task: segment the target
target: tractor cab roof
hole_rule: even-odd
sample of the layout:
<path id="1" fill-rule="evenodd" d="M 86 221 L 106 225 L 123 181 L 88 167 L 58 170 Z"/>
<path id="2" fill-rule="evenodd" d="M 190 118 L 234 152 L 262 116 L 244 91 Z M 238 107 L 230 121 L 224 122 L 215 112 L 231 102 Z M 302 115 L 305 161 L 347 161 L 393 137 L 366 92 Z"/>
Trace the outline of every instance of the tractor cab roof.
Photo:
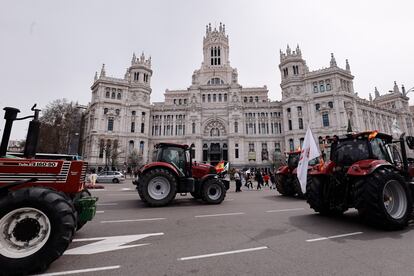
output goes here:
<path id="1" fill-rule="evenodd" d="M 176 147 L 181 148 L 185 150 L 186 150 L 190 147 L 187 145 L 171 143 L 159 143 L 155 145 L 155 148 L 159 148 L 172 147 Z"/>
<path id="2" fill-rule="evenodd" d="M 379 131 L 364 131 L 366 132 L 355 133 L 351 133 L 339 136 L 334 136 L 335 140 L 341 140 L 360 139 L 366 139 L 370 140 L 374 138 L 378 138 L 385 141 L 386 143 L 390 143 L 392 140 L 392 136 L 388 134 L 377 132 Z"/>

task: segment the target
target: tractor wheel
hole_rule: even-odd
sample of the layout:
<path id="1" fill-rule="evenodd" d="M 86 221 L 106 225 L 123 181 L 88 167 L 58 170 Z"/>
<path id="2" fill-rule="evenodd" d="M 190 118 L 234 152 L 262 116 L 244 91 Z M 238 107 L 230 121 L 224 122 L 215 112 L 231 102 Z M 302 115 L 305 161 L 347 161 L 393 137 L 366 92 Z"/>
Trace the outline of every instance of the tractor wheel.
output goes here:
<path id="1" fill-rule="evenodd" d="M 297 177 L 296 176 L 293 182 L 294 192 L 295 190 L 295 192 L 298 197 L 299 198 L 303 199 L 305 198 L 305 194 L 302 191 L 301 185 Z"/>
<path id="2" fill-rule="evenodd" d="M 310 206 L 314 211 L 319 213 L 322 215 L 336 216 L 341 215 L 348 209 L 340 206 L 331 207 L 326 200 L 324 193 L 324 186 L 325 178 L 321 177 L 308 175 L 307 178 L 306 195 L 307 201 Z"/>
<path id="3" fill-rule="evenodd" d="M 192 195 L 194 199 L 200 199 L 201 197 L 201 193 L 198 191 L 194 191 L 196 192 L 191 192 L 191 196 Z"/>
<path id="4" fill-rule="evenodd" d="M 216 179 L 209 179 L 202 185 L 201 190 L 201 196 L 202 200 L 209 204 L 220 204 L 224 199 L 226 195 L 226 189 L 224 185 L 220 180 Z"/>
<path id="5" fill-rule="evenodd" d="M 290 181 L 289 176 L 281 174 L 277 174 L 276 177 L 276 188 L 278 192 L 282 195 L 287 196 L 293 196 L 295 193 L 295 191 L 292 184 L 292 181 Z"/>
<path id="6" fill-rule="evenodd" d="M 390 230 L 394 230 L 401 229 L 407 226 L 413 207 L 411 194 L 403 178 L 393 170 L 388 168 L 384 168 L 376 171 L 356 183 L 356 208 L 361 216 L 368 222 L 373 225 Z"/>
<path id="7" fill-rule="evenodd" d="M 142 185 L 138 183 L 136 187 L 138 193 L 141 200 L 145 203 L 147 202 L 143 194 L 142 187 L 144 185 Z"/>
<path id="8" fill-rule="evenodd" d="M 91 193 L 87 190 L 85 189 L 75 195 L 74 199 L 74 203 L 75 202 L 80 199 L 91 196 Z M 87 222 L 88 221 L 81 221 L 80 222 L 79 217 L 77 217 L 77 224 L 76 231 L 80 230 Z M 79 210 L 77 210 L 77 211 L 79 215 Z M 75 208 L 76 210 L 76 207 Z"/>
<path id="9" fill-rule="evenodd" d="M 74 234 L 76 226 L 76 212 L 71 201 L 67 200 L 63 195 L 51 189 L 39 187 L 31 187 L 10 192 L 5 196 L 0 199 L 0 266 L 2 270 L 6 275 L 15 274 L 26 274 L 43 271 L 55 260 L 62 255 L 70 243 Z"/>
<path id="10" fill-rule="evenodd" d="M 149 171 L 142 176 L 141 188 L 143 200 L 147 205 L 155 207 L 164 206 L 171 202 L 175 198 L 177 187 L 177 181 L 173 174 L 169 171 L 162 168 L 158 168 Z"/>

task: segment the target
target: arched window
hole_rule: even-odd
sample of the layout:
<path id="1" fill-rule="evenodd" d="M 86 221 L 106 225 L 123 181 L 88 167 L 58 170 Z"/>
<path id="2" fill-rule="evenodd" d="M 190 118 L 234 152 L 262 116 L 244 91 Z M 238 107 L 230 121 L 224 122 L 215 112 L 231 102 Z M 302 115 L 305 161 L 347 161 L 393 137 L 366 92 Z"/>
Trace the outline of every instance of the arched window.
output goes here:
<path id="1" fill-rule="evenodd" d="M 192 134 L 195 134 L 196 130 L 196 125 L 194 121 L 192 124 Z"/>
<path id="2" fill-rule="evenodd" d="M 117 95 L 117 99 L 120 100 L 122 99 L 122 97 L 121 93 L 118 93 Z"/>
<path id="3" fill-rule="evenodd" d="M 220 136 L 220 132 L 218 128 L 212 128 L 210 131 L 210 136 L 212 137 L 216 137 Z"/>
<path id="4" fill-rule="evenodd" d="M 129 141 L 128 152 L 131 153 L 134 149 L 134 141 L 132 140 Z"/>
<path id="5" fill-rule="evenodd" d="M 244 97 L 244 102 L 247 102 L 247 97 Z"/>
<path id="6" fill-rule="evenodd" d="M 119 115 L 120 113 L 120 109 L 116 109 L 116 115 Z"/>
<path id="7" fill-rule="evenodd" d="M 216 94 L 213 94 L 213 102 L 216 102 Z"/>
<path id="8" fill-rule="evenodd" d="M 111 97 L 113 99 L 115 99 L 115 92 L 112 92 Z"/>
<path id="9" fill-rule="evenodd" d="M 208 98 L 207 96 L 208 99 L 208 102 L 211 102 L 211 94 L 208 94 Z"/>
<path id="10" fill-rule="evenodd" d="M 237 133 L 238 133 L 238 122 L 235 122 L 234 125 L 234 132 Z"/>
<path id="11" fill-rule="evenodd" d="M 218 94 L 218 98 L 219 102 L 222 102 L 222 94 L 220 94 L 222 93 Z"/>
<path id="12" fill-rule="evenodd" d="M 136 115 L 136 111 L 132 111 L 131 113 L 133 117 L 134 116 Z"/>
<path id="13" fill-rule="evenodd" d="M 294 143 L 293 139 L 289 139 L 289 147 L 290 151 L 294 151 Z"/>
<path id="14" fill-rule="evenodd" d="M 205 102 L 205 94 L 203 94 L 202 97 L 202 102 Z"/>
<path id="15" fill-rule="evenodd" d="M 144 141 L 141 141 L 140 144 L 139 148 L 141 156 L 144 152 Z"/>
<path id="16" fill-rule="evenodd" d="M 110 92 L 108 91 L 106 91 L 106 98 L 110 98 Z"/>
<path id="17" fill-rule="evenodd" d="M 227 94 L 224 94 L 224 101 L 227 102 Z"/>
<path id="18" fill-rule="evenodd" d="M 255 96 L 255 102 L 258 102 L 259 101 L 258 96 Z"/>
<path id="19" fill-rule="evenodd" d="M 104 108 L 104 114 L 107 114 L 108 112 L 108 108 Z"/>
<path id="20" fill-rule="evenodd" d="M 251 95 L 249 98 L 249 102 L 253 102 L 253 97 Z"/>

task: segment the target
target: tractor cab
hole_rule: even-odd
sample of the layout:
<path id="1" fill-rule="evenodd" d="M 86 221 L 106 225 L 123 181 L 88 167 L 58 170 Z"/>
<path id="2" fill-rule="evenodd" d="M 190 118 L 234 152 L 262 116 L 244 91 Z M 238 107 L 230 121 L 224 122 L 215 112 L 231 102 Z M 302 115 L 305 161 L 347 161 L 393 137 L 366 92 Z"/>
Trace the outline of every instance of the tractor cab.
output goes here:
<path id="1" fill-rule="evenodd" d="M 153 152 L 153 162 L 164 162 L 172 164 L 183 176 L 191 176 L 191 158 L 188 145 L 183 145 L 167 143 L 161 143 L 157 144 Z"/>

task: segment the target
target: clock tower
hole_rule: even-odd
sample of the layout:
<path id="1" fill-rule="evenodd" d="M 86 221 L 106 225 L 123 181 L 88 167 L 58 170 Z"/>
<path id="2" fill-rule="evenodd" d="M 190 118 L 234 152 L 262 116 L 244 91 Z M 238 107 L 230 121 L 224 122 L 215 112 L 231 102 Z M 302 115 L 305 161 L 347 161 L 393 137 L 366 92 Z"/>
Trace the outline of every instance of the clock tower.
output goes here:
<path id="1" fill-rule="evenodd" d="M 228 37 L 225 33 L 225 24 L 220 23 L 219 27 L 212 29 L 211 24 L 206 25 L 206 34 L 203 40 L 203 54 L 204 56 L 203 67 L 216 68 L 228 66 L 229 64 L 229 48 Z"/>

